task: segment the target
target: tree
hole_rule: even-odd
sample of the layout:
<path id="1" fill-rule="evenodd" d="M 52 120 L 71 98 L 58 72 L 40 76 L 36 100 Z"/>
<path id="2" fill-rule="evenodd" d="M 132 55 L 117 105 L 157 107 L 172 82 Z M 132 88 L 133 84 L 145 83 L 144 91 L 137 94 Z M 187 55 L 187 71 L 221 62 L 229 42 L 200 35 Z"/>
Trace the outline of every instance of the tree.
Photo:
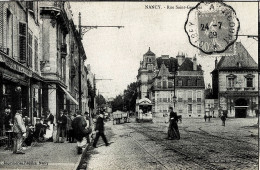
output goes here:
<path id="1" fill-rule="evenodd" d="M 132 111 L 136 110 L 135 109 L 136 100 L 138 96 L 137 89 L 139 85 L 138 82 L 135 82 L 131 83 L 128 85 L 126 90 L 124 90 L 124 105 L 125 105 L 127 110 L 130 111 L 130 110 Z"/>
<path id="2" fill-rule="evenodd" d="M 122 95 L 120 95 L 116 96 L 116 98 L 111 102 L 112 108 L 112 112 L 117 111 L 118 110 L 123 111 L 124 106 L 124 102 L 123 97 Z"/>
<path id="3" fill-rule="evenodd" d="M 97 106 L 100 107 L 102 107 L 102 105 L 106 104 L 106 101 L 104 97 L 100 94 L 96 97 Z"/>

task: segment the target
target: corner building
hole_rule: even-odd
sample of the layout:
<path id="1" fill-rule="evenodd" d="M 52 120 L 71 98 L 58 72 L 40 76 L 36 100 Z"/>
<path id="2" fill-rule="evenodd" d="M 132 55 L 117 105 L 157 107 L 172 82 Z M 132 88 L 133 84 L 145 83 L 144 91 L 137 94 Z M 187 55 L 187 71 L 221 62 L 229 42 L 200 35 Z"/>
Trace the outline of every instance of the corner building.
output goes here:
<path id="1" fill-rule="evenodd" d="M 235 54 L 231 56 L 222 56 L 220 61 L 215 60 L 215 68 L 212 72 L 213 93 L 213 97 L 219 100 L 219 109 L 226 113 L 228 117 L 242 118 L 256 116 L 258 109 L 258 101 L 259 103 L 258 95 L 259 91 L 258 82 L 259 84 L 258 75 L 258 66 L 257 64 L 245 48 L 241 42 L 237 42 L 235 48 L 236 46 Z"/>
<path id="2" fill-rule="evenodd" d="M 137 100 L 144 98 L 148 98 L 152 101 L 153 105 L 153 111 L 155 114 L 155 116 L 161 117 L 165 114 L 169 112 L 169 106 L 173 106 L 178 113 L 184 117 L 198 117 L 204 115 L 204 98 L 205 87 L 204 80 L 203 71 L 200 65 L 197 65 L 197 60 L 195 56 L 193 59 L 187 57 L 184 55 L 177 55 L 176 58 L 171 57 L 168 55 L 163 55 L 160 57 L 156 58 L 155 54 L 149 48 L 148 52 L 143 56 L 143 61 L 140 62 L 140 66 L 137 77 L 139 84 L 139 90 L 138 88 L 139 95 Z M 174 105 L 173 97 L 176 96 L 177 100 Z"/>

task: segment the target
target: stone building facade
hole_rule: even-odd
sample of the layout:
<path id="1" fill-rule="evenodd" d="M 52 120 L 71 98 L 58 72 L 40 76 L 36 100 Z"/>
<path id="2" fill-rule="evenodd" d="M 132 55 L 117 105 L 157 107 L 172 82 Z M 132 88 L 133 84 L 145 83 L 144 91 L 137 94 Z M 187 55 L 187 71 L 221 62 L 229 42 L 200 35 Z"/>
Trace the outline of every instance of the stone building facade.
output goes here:
<path id="1" fill-rule="evenodd" d="M 76 28 L 72 19 L 72 14 L 69 2 L 33 1 L 14 1 L 12 2 L 0 2 L 0 113 L 2 115 L 5 107 L 10 107 L 13 115 L 18 109 L 23 111 L 23 116 L 27 116 L 31 119 L 33 124 L 36 117 L 45 117 L 45 111 L 50 110 L 56 119 L 59 115 L 59 111 L 66 109 L 73 112 L 77 109 L 86 110 L 87 94 L 87 84 L 86 80 L 87 74 L 84 64 L 86 57 L 85 53 L 79 32 Z M 82 85 L 83 92 L 82 99 L 84 102 L 83 108 L 79 108 L 78 104 L 79 100 L 78 89 L 79 79 L 83 80 Z M 82 72 L 80 77 L 79 64 L 81 64 Z M 83 58 L 81 63 L 78 62 L 79 57 Z"/>
<path id="2" fill-rule="evenodd" d="M 255 116 L 258 111 L 258 101 L 259 103 L 258 94 L 258 66 L 257 64 L 245 48 L 241 42 L 236 42 L 236 53 L 231 56 L 223 56 L 219 61 L 215 60 L 215 68 L 212 72 L 213 94 L 214 98 L 219 100 L 219 109 L 223 110 L 229 117 L 233 117 L 242 118 L 250 116 Z"/>
<path id="3" fill-rule="evenodd" d="M 140 62 L 140 67 L 138 71 L 137 79 L 140 85 L 138 91 L 139 95 L 137 100 L 144 98 L 148 98 L 152 101 L 153 105 L 153 112 L 155 115 L 160 117 L 169 112 L 169 106 L 173 106 L 178 113 L 184 117 L 196 117 L 204 115 L 204 93 L 205 89 L 203 72 L 200 65 L 197 65 L 196 56 L 192 59 L 179 54 L 174 58 L 168 55 L 164 55 L 156 58 L 155 54 L 149 48 L 148 52 L 143 56 L 143 61 Z M 173 97 L 176 97 L 177 101 L 174 102 Z"/>

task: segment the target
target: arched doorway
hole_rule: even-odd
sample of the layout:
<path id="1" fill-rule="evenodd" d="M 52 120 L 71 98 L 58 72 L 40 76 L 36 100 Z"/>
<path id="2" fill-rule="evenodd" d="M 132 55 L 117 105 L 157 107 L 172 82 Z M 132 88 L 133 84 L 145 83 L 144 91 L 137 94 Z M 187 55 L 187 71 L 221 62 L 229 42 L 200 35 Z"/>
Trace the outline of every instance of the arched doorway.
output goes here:
<path id="1" fill-rule="evenodd" d="M 238 118 L 246 118 L 247 113 L 247 109 L 248 105 L 246 99 L 242 98 L 240 98 L 236 100 L 235 103 L 235 117 Z"/>

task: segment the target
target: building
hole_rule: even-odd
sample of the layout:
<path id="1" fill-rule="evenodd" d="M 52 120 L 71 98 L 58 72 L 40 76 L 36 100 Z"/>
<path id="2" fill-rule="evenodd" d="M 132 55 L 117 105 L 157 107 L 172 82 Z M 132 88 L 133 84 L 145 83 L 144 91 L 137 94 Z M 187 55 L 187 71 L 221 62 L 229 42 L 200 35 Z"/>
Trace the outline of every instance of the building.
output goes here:
<path id="1" fill-rule="evenodd" d="M 163 55 L 160 57 L 156 58 L 155 54 L 149 48 L 148 52 L 143 55 L 143 61 L 140 62 L 140 67 L 138 71 L 137 79 L 140 85 L 138 91 L 139 95 L 137 100 L 144 98 L 148 98 L 152 101 L 153 105 L 153 111 L 156 116 L 162 116 L 169 111 L 169 106 L 174 106 L 177 112 L 184 117 L 196 117 L 204 115 L 204 93 L 205 89 L 203 72 L 201 66 L 197 65 L 197 61 L 196 56 L 192 59 L 179 54 L 174 58 L 167 55 Z M 174 95 L 177 100 L 174 104 Z"/>
<path id="2" fill-rule="evenodd" d="M 25 1 L 15 1 L 11 2 L 0 2 L 0 115 L 2 115 L 5 107 L 10 107 L 13 116 L 18 109 L 23 111 L 23 116 L 27 116 L 31 119 L 33 124 L 36 117 L 44 117 L 47 110 L 50 110 L 55 117 L 55 121 L 58 116 L 60 111 L 65 109 L 74 112 L 78 109 L 85 111 L 87 102 L 87 76 L 88 72 L 84 66 L 84 62 L 86 58 L 85 52 L 81 41 L 81 37 L 72 19 L 72 14 L 69 2 Z M 83 106 L 79 109 L 79 86 L 81 84 Z M 79 63 L 79 58 L 82 61 Z"/>
<path id="3" fill-rule="evenodd" d="M 236 42 L 236 53 L 231 56 L 222 56 L 219 63 L 216 58 L 215 64 L 215 68 L 212 72 L 213 92 L 214 98 L 219 100 L 219 109 L 223 110 L 229 117 L 236 117 L 238 118 L 251 116 L 255 116 L 258 110 L 258 66 L 257 64 L 242 44 L 241 42 Z"/>
<path id="4" fill-rule="evenodd" d="M 33 117 L 32 112 L 37 111 L 37 115 L 41 115 L 41 84 L 42 80 L 40 76 L 41 74 L 39 68 L 39 58 L 40 53 L 39 48 L 40 44 L 39 39 L 40 41 L 39 13 L 36 9 L 38 8 L 37 4 L 33 5 L 29 2 L 0 2 L 0 113 L 2 114 L 5 107 L 10 107 L 13 117 L 17 109 L 18 110 L 22 110 L 24 116 L 28 116 Z"/>

